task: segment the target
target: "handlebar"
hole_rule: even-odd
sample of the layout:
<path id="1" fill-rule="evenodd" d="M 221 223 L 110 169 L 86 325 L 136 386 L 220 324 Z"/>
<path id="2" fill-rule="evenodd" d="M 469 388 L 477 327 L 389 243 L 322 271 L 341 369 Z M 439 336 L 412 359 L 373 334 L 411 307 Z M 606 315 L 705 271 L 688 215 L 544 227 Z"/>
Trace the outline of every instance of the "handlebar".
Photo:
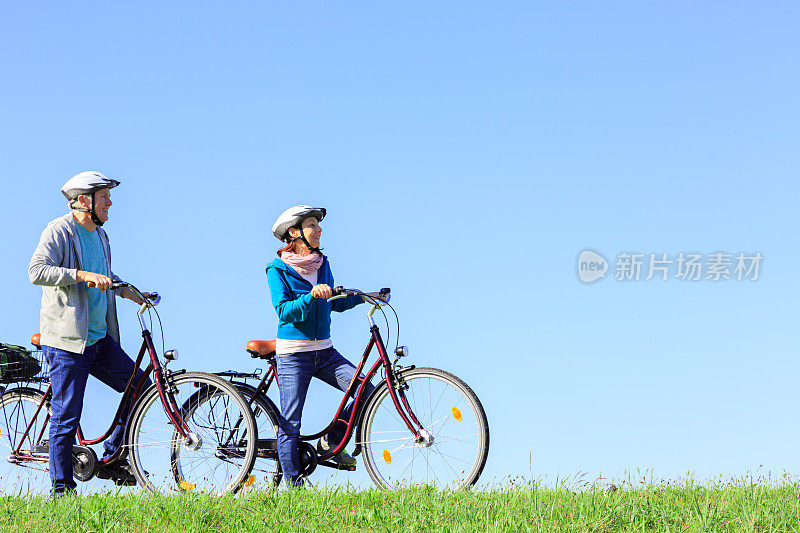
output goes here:
<path id="1" fill-rule="evenodd" d="M 360 296 L 371 307 L 367 313 L 367 318 L 372 328 L 376 327 L 373 316 L 377 311 L 381 311 L 385 318 L 386 314 L 382 308 L 385 306 L 390 308 L 397 318 L 397 314 L 389 303 L 391 295 L 391 288 L 382 288 L 377 293 L 366 293 L 357 289 L 348 289 L 341 286 L 338 286 L 332 289 L 333 296 L 327 299 L 329 302 L 350 296 Z M 398 320 L 398 336 L 399 334 L 399 318 Z M 387 328 L 388 326 L 388 317 L 387 319 Z"/>
<path id="2" fill-rule="evenodd" d="M 144 300 L 140 309 L 140 314 L 144 312 L 149 307 L 157 306 L 161 300 L 161 296 L 156 292 L 150 293 L 147 297 L 136 287 L 132 284 L 121 280 L 115 280 L 112 284 L 112 290 L 126 287 L 131 289 Z"/>
<path id="3" fill-rule="evenodd" d="M 377 299 L 373 296 L 357 289 L 348 289 L 342 286 L 338 286 L 332 289 L 333 296 L 327 300 L 332 301 L 354 295 L 359 295 L 369 302 L 373 303 L 373 305 L 378 304 L 378 305 L 388 303 L 390 299 L 391 288 L 382 288 L 378 293 Z"/>

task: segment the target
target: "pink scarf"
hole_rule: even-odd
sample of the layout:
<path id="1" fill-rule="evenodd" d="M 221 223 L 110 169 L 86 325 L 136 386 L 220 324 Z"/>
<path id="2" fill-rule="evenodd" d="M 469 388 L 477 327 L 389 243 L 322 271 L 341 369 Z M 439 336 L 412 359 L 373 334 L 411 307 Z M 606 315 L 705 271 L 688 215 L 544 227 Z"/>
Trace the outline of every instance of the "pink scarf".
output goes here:
<path id="1" fill-rule="evenodd" d="M 303 256 L 289 251 L 285 251 L 281 253 L 280 257 L 285 263 L 293 268 L 299 273 L 303 275 L 309 275 L 319 269 L 323 261 L 323 257 L 320 253 L 316 252 Z"/>

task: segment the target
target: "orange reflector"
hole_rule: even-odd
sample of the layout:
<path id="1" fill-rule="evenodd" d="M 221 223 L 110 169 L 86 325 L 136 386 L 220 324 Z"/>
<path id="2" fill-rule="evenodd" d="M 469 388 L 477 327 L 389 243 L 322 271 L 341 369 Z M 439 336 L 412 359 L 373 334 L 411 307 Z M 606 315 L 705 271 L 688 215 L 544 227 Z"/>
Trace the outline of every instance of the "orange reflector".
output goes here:
<path id="1" fill-rule="evenodd" d="M 457 421 L 462 421 L 462 415 L 460 411 L 460 410 L 455 407 L 452 407 L 452 413 L 454 417 Z"/>
<path id="2" fill-rule="evenodd" d="M 391 464 L 392 459 L 391 455 L 389 451 L 385 449 L 383 452 L 383 457 L 384 461 L 388 464 Z"/>
<path id="3" fill-rule="evenodd" d="M 179 486 L 180 486 L 180 489 L 187 491 L 191 491 L 195 489 L 196 485 L 186 481 L 182 481 Z"/>
<path id="4" fill-rule="evenodd" d="M 254 483 L 256 479 L 256 476 L 254 475 L 250 475 L 247 480 L 245 484 L 246 487 L 251 487 Z"/>

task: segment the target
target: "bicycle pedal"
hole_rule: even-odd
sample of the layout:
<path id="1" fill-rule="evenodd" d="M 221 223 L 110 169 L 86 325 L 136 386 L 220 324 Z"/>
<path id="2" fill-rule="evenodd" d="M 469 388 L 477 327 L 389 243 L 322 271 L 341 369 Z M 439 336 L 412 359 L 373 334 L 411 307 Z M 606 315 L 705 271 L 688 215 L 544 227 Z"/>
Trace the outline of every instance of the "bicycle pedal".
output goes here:
<path id="1" fill-rule="evenodd" d="M 351 465 L 345 465 L 341 464 L 331 461 L 321 461 L 317 464 L 327 467 L 339 470 L 350 471 L 356 471 L 357 467 L 357 464 Z"/>
<path id="2" fill-rule="evenodd" d="M 45 454 L 49 453 L 49 443 L 48 441 L 44 441 L 30 449 L 30 453 L 35 454 Z"/>

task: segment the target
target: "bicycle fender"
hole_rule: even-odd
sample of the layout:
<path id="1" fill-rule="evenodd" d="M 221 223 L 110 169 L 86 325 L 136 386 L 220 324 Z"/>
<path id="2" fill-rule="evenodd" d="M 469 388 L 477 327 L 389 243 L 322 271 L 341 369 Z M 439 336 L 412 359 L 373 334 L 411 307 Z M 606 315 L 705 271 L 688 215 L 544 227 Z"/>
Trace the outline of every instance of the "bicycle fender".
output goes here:
<path id="1" fill-rule="evenodd" d="M 18 387 L 5 388 L 1 395 L 14 394 L 29 393 L 41 396 L 44 396 L 44 393 L 39 389 L 31 387 L 24 386 Z"/>
<path id="2" fill-rule="evenodd" d="M 356 456 L 360 454 L 362 449 L 359 438 L 363 421 L 363 417 L 367 407 L 374 396 L 388 386 L 385 380 L 374 388 L 371 394 L 365 399 L 359 412 L 359 415 L 357 420 L 354 434 L 356 437 L 356 442 L 354 451 L 350 456 Z M 396 372 L 396 375 L 402 377 L 404 372 L 410 372 L 416 369 L 416 365 L 412 365 L 410 366 L 404 367 Z"/>
<path id="3" fill-rule="evenodd" d="M 387 388 L 387 382 L 383 381 L 378 385 L 376 386 L 367 398 L 363 401 L 363 407 L 360 409 L 354 430 L 355 440 L 355 445 L 354 450 L 351 456 L 357 456 L 361 453 L 362 449 L 360 440 L 363 417 L 367 407 L 375 395 L 385 388 Z"/>
<path id="4" fill-rule="evenodd" d="M 240 382 L 232 382 L 236 388 L 240 390 L 246 401 L 249 402 L 254 392 L 256 391 L 256 387 L 246 383 Z M 269 396 L 268 397 L 264 391 L 259 396 L 273 411 L 276 417 L 280 414 L 280 410 Z"/>
<path id="5" fill-rule="evenodd" d="M 131 429 L 130 422 L 133 417 L 132 415 L 137 412 L 139 405 L 153 394 L 158 394 L 158 391 L 155 382 L 154 382 L 142 390 L 134 403 L 130 407 L 125 425 L 123 445 L 123 450 L 120 456 L 123 458 L 127 456 L 127 451 L 124 445 L 130 442 L 131 435 L 129 435 Z"/>

